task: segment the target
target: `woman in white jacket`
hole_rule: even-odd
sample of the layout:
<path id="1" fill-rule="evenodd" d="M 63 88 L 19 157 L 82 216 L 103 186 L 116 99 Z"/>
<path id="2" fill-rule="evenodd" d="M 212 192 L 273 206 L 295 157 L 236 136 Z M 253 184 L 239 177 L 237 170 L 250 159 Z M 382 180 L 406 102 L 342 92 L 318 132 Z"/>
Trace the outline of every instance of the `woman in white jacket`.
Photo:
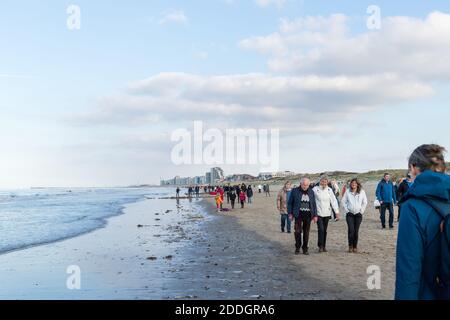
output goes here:
<path id="1" fill-rule="evenodd" d="M 335 219 L 337 222 L 340 218 L 338 202 L 332 189 L 328 187 L 328 178 L 322 177 L 320 181 L 320 185 L 313 188 L 313 190 L 315 195 L 317 211 L 318 239 L 319 253 L 327 252 L 326 245 L 328 223 L 332 216 L 333 209 L 335 213 Z"/>
<path id="2" fill-rule="evenodd" d="M 363 217 L 365 211 L 368 203 L 366 194 L 362 187 L 361 183 L 357 179 L 353 179 L 350 183 L 350 188 L 345 194 L 342 200 L 342 204 L 346 214 L 346 219 L 348 227 L 348 231 L 349 253 L 357 253 L 358 242 L 359 234 L 359 230 Z"/>

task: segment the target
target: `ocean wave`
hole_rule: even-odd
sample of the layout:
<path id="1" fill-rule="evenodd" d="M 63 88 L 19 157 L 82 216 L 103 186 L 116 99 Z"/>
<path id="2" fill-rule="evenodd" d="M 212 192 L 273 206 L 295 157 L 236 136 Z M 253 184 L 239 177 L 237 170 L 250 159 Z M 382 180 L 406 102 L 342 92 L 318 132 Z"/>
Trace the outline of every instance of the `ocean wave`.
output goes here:
<path id="1" fill-rule="evenodd" d="M 3 233 L 0 239 L 0 254 L 29 247 L 58 241 L 84 234 L 105 226 L 107 218 L 121 213 L 125 205 L 155 194 L 168 194 L 167 189 L 153 190 L 149 188 L 128 188 L 94 189 L 85 189 L 63 189 L 37 189 L 4 191 L 0 192 L 0 225 Z"/>

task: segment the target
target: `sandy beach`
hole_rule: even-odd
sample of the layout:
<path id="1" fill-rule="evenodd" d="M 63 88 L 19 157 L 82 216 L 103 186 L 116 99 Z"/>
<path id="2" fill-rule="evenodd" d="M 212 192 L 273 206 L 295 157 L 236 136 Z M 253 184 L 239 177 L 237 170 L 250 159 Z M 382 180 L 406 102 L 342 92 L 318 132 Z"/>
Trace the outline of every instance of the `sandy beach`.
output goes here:
<path id="1" fill-rule="evenodd" d="M 261 246 L 273 248 L 272 253 L 283 260 L 282 267 L 270 266 L 269 257 L 263 267 L 272 268 L 272 275 L 283 275 L 285 282 L 298 281 L 302 283 L 312 282 L 311 292 L 319 293 L 318 297 L 345 299 L 393 299 L 395 280 L 395 248 L 397 236 L 397 227 L 393 230 L 382 230 L 379 220 L 379 212 L 374 209 L 372 205 L 375 197 L 376 182 L 369 182 L 364 185 L 369 201 L 369 206 L 360 229 L 360 242 L 359 247 L 360 253 L 356 254 L 347 253 L 348 248 L 347 239 L 347 228 L 345 220 L 330 223 L 327 244 L 329 253 L 317 254 L 317 226 L 312 223 L 310 239 L 310 256 L 294 256 L 294 234 L 280 233 L 280 220 L 276 208 L 276 196 L 280 186 L 272 188 L 271 197 L 256 193 L 253 204 L 246 205 L 245 209 L 238 209 L 225 215 L 235 218 L 244 232 L 253 233 L 255 237 L 259 237 Z M 372 265 L 380 266 L 381 272 L 381 290 L 368 290 L 367 283 L 368 276 L 367 268 Z M 294 292 L 289 292 L 288 296 L 302 299 L 303 295 L 298 295 Z"/>
<path id="2" fill-rule="evenodd" d="M 394 254 L 396 231 L 381 230 L 376 211 L 370 207 L 361 228 L 360 254 L 347 254 L 346 249 L 346 225 L 344 221 L 331 224 L 329 228 L 329 254 L 316 254 L 315 245 L 317 237 L 316 226 L 312 226 L 310 248 L 311 256 L 294 256 L 294 234 L 280 233 L 279 216 L 276 211 L 274 186 L 272 197 L 256 194 L 252 205 L 229 212 L 215 213 L 212 198 L 186 200 L 162 199 L 148 199 L 127 205 L 123 214 L 109 219 L 106 227 L 71 239 L 0 255 L 0 298 L 5 299 L 247 299 L 392 299 L 394 282 Z M 371 291 L 367 289 L 367 268 L 371 265 L 379 265 L 382 271 L 382 289 Z M 78 265 L 82 271 L 81 290 L 68 290 L 66 284 L 68 276 L 66 269 L 71 265 Z M 366 189 L 372 203 L 374 184 L 369 184 Z"/>

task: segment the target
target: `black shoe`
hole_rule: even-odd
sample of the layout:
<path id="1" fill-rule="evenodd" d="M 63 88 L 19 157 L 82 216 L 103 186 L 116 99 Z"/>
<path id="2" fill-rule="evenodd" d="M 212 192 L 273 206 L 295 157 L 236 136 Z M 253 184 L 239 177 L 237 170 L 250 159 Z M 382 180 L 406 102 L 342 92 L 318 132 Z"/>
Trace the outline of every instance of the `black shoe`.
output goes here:
<path id="1" fill-rule="evenodd" d="M 386 226 L 382 226 L 382 229 L 386 229 Z"/>
<path id="2" fill-rule="evenodd" d="M 286 231 L 283 229 L 280 231 L 283 233 Z"/>
<path id="3" fill-rule="evenodd" d="M 295 251 L 295 255 L 299 255 L 300 253 L 300 249 L 296 249 Z"/>
<path id="4" fill-rule="evenodd" d="M 308 250 L 303 250 L 303 255 L 309 255 L 309 254 Z"/>
<path id="5" fill-rule="evenodd" d="M 290 230 L 286 232 L 289 234 L 292 232 Z"/>
<path id="6" fill-rule="evenodd" d="M 390 226 L 389 228 L 390 230 L 394 229 L 394 226 Z"/>

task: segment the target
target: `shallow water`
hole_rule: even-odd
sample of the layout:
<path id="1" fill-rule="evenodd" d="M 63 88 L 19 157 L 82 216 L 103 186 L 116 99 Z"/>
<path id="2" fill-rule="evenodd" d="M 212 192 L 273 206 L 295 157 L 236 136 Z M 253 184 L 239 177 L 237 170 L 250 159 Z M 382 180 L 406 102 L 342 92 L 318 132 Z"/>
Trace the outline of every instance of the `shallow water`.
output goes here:
<path id="1" fill-rule="evenodd" d="M 81 189 L 45 188 L 41 189 L 13 190 L 0 190 L 0 228 L 1 232 L 0 243 L 0 254 L 41 244 L 53 242 L 83 234 L 105 226 L 107 218 L 121 213 L 125 204 L 135 202 L 148 196 L 158 197 L 168 195 L 170 190 L 166 188 L 117 188 L 101 189 L 97 188 Z"/>
<path id="2" fill-rule="evenodd" d="M 173 292 L 167 284 L 173 280 L 177 283 L 178 264 L 187 260 L 185 249 L 191 238 L 200 232 L 200 225 L 212 217 L 205 216 L 199 200 L 185 200 L 159 199 L 167 194 L 156 189 L 151 200 L 144 197 L 144 201 L 138 201 L 125 205 L 124 214 L 107 219 L 107 227 L 63 241 L 59 241 L 44 245 L 40 245 L 0 255 L 0 299 L 160 299 Z M 69 290 L 66 282 L 69 276 L 66 269 L 70 266 L 78 266 L 81 271 L 81 290 Z"/>

